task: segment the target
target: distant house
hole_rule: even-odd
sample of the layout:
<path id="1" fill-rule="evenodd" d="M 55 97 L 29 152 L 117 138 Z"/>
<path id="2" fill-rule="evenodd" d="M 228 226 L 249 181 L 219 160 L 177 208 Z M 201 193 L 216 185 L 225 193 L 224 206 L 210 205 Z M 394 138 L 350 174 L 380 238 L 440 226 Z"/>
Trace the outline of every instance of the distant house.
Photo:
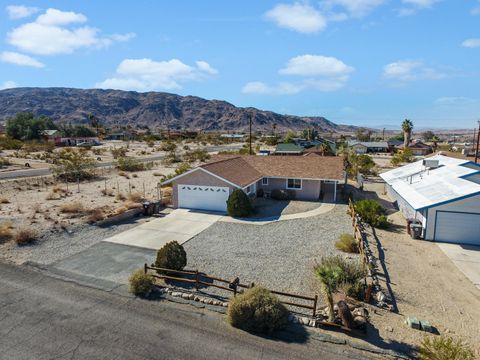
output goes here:
<path id="1" fill-rule="evenodd" d="M 390 152 L 394 152 L 396 148 L 397 147 L 403 144 L 403 141 L 398 139 L 388 139 L 387 142 L 389 149 Z"/>
<path id="2" fill-rule="evenodd" d="M 381 178 L 385 181 L 387 194 L 396 202 L 398 207 L 406 218 L 417 220 L 422 227 L 423 238 L 429 240 L 465 244 L 480 245 L 480 166 L 467 159 L 458 159 L 440 155 L 436 155 L 380 174 Z"/>
<path id="3" fill-rule="evenodd" d="M 305 149 L 301 146 L 297 145 L 293 143 L 282 143 L 277 145 L 273 155 L 283 156 L 290 155 L 296 155 L 298 156 L 303 154 L 304 150 Z"/>
<path id="4" fill-rule="evenodd" d="M 55 140 L 55 145 L 58 146 L 68 146 L 87 145 L 96 145 L 100 144 L 99 139 L 96 137 L 56 137 Z"/>
<path id="5" fill-rule="evenodd" d="M 408 148 L 412 151 L 413 155 L 418 156 L 424 156 L 432 153 L 434 151 L 433 150 L 432 146 L 426 144 L 420 141 L 416 141 L 409 144 Z M 396 147 L 397 150 L 403 150 L 404 148 L 404 144 L 401 144 Z"/>
<path id="6" fill-rule="evenodd" d="M 0 136 L 2 136 L 6 134 L 6 129 L 4 125 L 5 124 L 0 123 Z"/>
<path id="7" fill-rule="evenodd" d="M 246 135 L 244 134 L 222 134 L 221 137 L 222 138 L 234 140 L 241 140 L 245 139 Z"/>
<path id="8" fill-rule="evenodd" d="M 131 132 L 115 132 L 117 133 L 112 133 L 107 135 L 105 138 L 105 140 L 121 140 L 125 141 L 127 140 L 131 140 L 135 137 L 134 136 Z"/>
<path id="9" fill-rule="evenodd" d="M 389 152 L 389 146 L 387 142 L 365 142 L 353 141 L 349 141 L 348 144 L 357 154 L 376 153 L 385 153 Z"/>
<path id="10" fill-rule="evenodd" d="M 42 130 L 40 133 L 40 134 L 42 138 L 45 142 L 56 142 L 56 140 L 55 139 L 60 137 L 60 132 L 57 130 L 51 129 L 53 130 Z"/>

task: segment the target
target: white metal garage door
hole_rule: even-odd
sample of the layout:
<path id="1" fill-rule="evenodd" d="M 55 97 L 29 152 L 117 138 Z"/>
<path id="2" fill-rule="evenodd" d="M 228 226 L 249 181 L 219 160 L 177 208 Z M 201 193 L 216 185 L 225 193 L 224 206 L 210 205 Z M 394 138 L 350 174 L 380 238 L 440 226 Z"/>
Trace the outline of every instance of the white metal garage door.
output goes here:
<path id="1" fill-rule="evenodd" d="M 457 212 L 437 211 L 436 215 L 435 238 L 436 241 L 442 241 L 455 243 L 480 245 L 480 214 L 466 213 Z"/>
<path id="2" fill-rule="evenodd" d="M 200 210 L 217 211 L 225 212 L 227 208 L 226 202 L 229 196 L 229 187 L 200 186 L 196 185 L 186 185 L 178 184 L 178 207 L 183 208 L 196 209 Z"/>

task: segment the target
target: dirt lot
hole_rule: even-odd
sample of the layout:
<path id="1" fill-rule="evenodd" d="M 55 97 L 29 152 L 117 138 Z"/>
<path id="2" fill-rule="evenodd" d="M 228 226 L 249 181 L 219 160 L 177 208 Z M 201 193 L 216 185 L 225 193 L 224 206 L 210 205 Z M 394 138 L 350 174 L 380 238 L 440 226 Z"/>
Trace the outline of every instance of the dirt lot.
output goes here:
<path id="1" fill-rule="evenodd" d="M 382 310 L 372 316 L 372 323 L 379 331 L 379 339 L 395 341 L 401 347 L 401 343 L 418 344 L 423 337 L 424 333 L 410 329 L 404 323 L 407 316 L 415 316 L 421 320 L 427 320 L 437 329 L 440 334 L 449 334 L 468 341 L 480 356 L 480 292 L 457 268 L 435 243 L 431 242 L 411 239 L 405 232 L 405 220 L 402 214 L 391 207 L 389 218 L 392 222 L 392 228 L 388 231 L 376 230 L 376 242 L 374 234 L 370 236 L 372 246 L 381 262 L 382 285 L 392 296 L 397 313 Z M 367 192 L 368 196 L 374 198 L 379 197 L 385 206 L 390 203 L 388 197 L 383 194 L 383 184 L 378 182 L 367 182 L 364 188 Z"/>

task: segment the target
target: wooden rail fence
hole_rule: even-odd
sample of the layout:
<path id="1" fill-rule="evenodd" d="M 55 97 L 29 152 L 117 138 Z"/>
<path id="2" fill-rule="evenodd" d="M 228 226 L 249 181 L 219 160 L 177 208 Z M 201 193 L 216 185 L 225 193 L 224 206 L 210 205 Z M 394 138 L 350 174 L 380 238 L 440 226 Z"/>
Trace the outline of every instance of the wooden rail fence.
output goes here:
<path id="1" fill-rule="evenodd" d="M 155 272 L 150 274 L 156 278 L 171 280 L 192 284 L 198 292 L 201 285 L 209 287 L 214 287 L 233 293 L 233 297 L 239 292 L 237 288 L 242 288 L 247 289 L 253 287 L 253 283 L 248 285 L 240 283 L 240 281 L 238 277 L 232 280 L 228 280 L 208 275 L 201 273 L 197 270 L 193 271 L 189 270 L 175 270 L 150 266 L 147 264 L 144 265 L 144 272 L 148 273 L 149 269 Z M 312 302 L 311 306 L 290 301 L 281 301 L 283 304 L 306 309 L 312 310 L 312 316 L 316 317 L 316 312 L 318 300 L 318 294 L 312 297 L 277 291 L 270 290 L 271 293 L 282 297 L 287 297 Z M 191 278 L 175 276 L 169 274 L 189 275 Z M 214 282 L 218 282 L 227 285 L 219 285 Z M 165 273 L 158 273 L 159 270 Z"/>

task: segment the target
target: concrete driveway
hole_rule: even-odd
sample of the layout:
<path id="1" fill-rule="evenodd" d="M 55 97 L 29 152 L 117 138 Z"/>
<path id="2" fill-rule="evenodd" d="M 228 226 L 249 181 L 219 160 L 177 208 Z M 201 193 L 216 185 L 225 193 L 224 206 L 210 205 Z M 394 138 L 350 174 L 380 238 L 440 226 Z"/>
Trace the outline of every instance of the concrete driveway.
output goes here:
<path id="1" fill-rule="evenodd" d="M 182 244 L 209 227 L 214 223 L 224 216 L 224 214 L 209 212 L 201 212 L 184 209 L 175 209 L 169 214 L 161 218 L 156 218 L 150 221 L 109 238 L 105 239 L 104 241 L 112 243 L 139 247 L 157 250 L 167 243 L 175 240 L 179 243 Z"/>
<path id="2" fill-rule="evenodd" d="M 453 244 L 445 243 L 436 243 L 440 248 L 451 260 L 464 275 L 480 290 L 480 246 L 466 245 Z"/>

